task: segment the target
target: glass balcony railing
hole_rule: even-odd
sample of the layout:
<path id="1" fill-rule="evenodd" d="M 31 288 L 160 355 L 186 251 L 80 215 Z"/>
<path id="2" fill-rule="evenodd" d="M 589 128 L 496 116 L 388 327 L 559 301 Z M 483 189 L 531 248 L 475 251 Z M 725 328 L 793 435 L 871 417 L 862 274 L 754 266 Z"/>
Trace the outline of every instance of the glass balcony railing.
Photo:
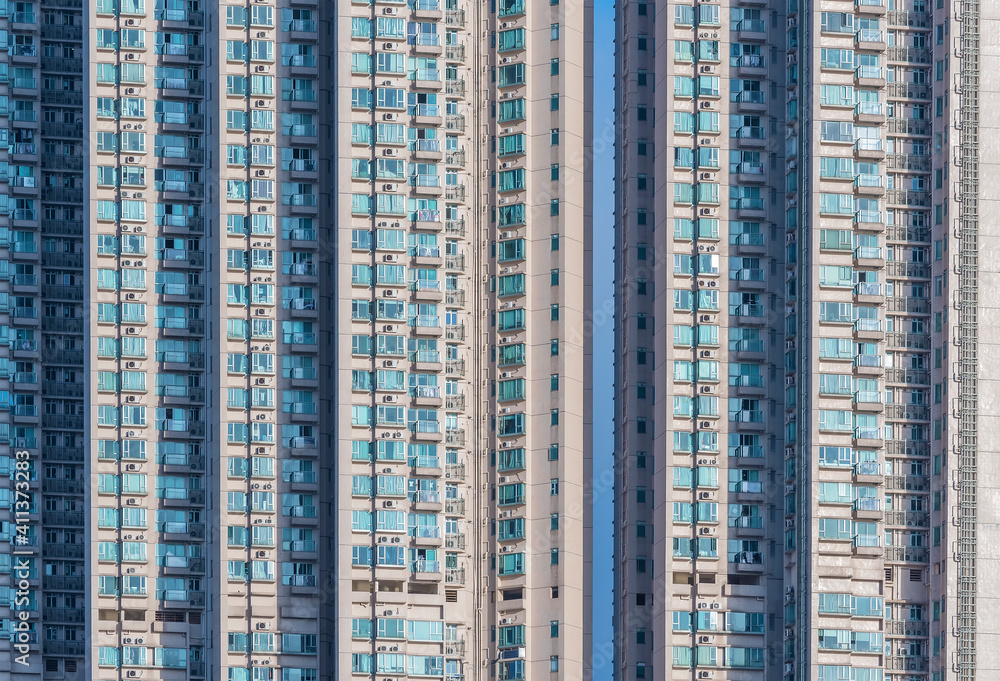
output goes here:
<path id="1" fill-rule="evenodd" d="M 854 256 L 857 259 L 883 259 L 883 250 L 879 247 L 863 246 L 855 249 Z"/>
<path id="2" fill-rule="evenodd" d="M 880 283 L 864 282 L 860 282 L 854 286 L 854 293 L 857 295 L 866 295 L 881 296 L 883 293 L 883 288 Z"/>
<path id="3" fill-rule="evenodd" d="M 853 324 L 853 329 L 856 331 L 864 331 L 877 332 L 882 330 L 881 320 L 877 319 L 856 319 Z"/>
<path id="4" fill-rule="evenodd" d="M 860 79 L 884 79 L 884 70 L 881 66 L 867 65 L 857 66 L 855 70 L 855 76 Z"/>

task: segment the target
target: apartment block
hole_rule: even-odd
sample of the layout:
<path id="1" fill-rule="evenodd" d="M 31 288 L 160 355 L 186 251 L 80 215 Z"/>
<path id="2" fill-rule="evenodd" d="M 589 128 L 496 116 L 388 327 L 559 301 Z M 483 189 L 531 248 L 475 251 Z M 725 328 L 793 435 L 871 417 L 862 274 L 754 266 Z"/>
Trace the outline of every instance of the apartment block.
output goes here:
<path id="1" fill-rule="evenodd" d="M 0 424 L 0 471 L 12 484 L 0 493 L 0 633 L 13 644 L 0 654 L 0 672 L 14 679 L 223 679 L 227 681 L 314 681 L 345 678 L 585 678 L 590 667 L 591 340 L 582 332 L 591 306 L 591 5 L 506 0 L 490 4 L 461 0 L 368 1 L 262 0 L 208 4 L 193 0 L 0 2 L 0 116 L 5 117 L 0 218 L 0 313 L 7 340 L 0 352 L 1 407 L 11 415 Z"/>
<path id="2" fill-rule="evenodd" d="M 996 479 L 988 455 L 994 378 L 982 353 L 995 316 L 983 288 L 995 279 L 985 255 L 995 249 L 988 170 L 995 162 L 993 130 L 996 11 L 974 2 L 864 0 L 816 3 L 745 0 L 738 2 L 623 2 L 617 9 L 616 368 L 615 678 L 900 681 L 991 678 L 998 663 L 991 649 L 996 611 L 991 589 L 993 504 Z"/>

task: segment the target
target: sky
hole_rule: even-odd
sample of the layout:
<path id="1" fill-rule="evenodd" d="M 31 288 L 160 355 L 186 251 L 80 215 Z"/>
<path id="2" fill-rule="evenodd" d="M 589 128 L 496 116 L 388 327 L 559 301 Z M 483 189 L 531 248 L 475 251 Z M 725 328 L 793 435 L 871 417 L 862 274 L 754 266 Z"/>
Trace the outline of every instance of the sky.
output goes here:
<path id="1" fill-rule="evenodd" d="M 594 154 L 593 158 L 594 186 L 594 228 L 593 241 L 594 263 L 594 391 L 594 544 L 593 629 L 594 681 L 608 681 L 612 675 L 613 633 L 612 629 L 613 479 L 613 330 L 614 164 L 614 7 L 613 0 L 594 0 Z"/>

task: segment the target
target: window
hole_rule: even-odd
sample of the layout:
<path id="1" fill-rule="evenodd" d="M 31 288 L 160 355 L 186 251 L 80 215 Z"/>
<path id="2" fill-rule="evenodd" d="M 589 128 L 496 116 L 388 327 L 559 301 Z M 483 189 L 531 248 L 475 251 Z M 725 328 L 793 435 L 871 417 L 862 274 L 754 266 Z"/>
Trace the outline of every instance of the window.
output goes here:
<path id="1" fill-rule="evenodd" d="M 559 40 L 559 24 L 555 23 L 550 26 L 550 40 Z"/>
<path id="2" fill-rule="evenodd" d="M 555 496 L 559 494 L 559 478 L 554 478 L 550 480 L 550 496 Z"/>
<path id="3" fill-rule="evenodd" d="M 550 111 L 559 111 L 559 94 L 551 94 L 550 97 Z"/>
<path id="4" fill-rule="evenodd" d="M 559 74 L 559 58 L 553 58 L 550 62 L 550 75 L 554 76 Z"/>
<path id="5" fill-rule="evenodd" d="M 555 128 L 550 130 L 550 144 L 554 146 L 559 144 L 559 129 Z"/>
<path id="6" fill-rule="evenodd" d="M 555 286 L 559 285 L 559 269 L 552 269 L 550 272 L 550 285 Z"/>

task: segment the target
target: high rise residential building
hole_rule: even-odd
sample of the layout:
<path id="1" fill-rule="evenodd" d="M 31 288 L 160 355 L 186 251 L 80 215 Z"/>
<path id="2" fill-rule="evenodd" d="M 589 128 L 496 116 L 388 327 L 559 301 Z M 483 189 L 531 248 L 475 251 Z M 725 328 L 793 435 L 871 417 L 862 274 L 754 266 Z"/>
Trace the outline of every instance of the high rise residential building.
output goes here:
<path id="1" fill-rule="evenodd" d="M 0 0 L 0 114 L 8 121 L 0 157 L 0 327 L 7 336 L 0 356 L 1 404 L 11 417 L 0 424 L 0 473 L 12 483 L 0 492 L 0 633 L 13 643 L 0 652 L 0 674 L 17 681 L 36 679 L 286 681 L 423 678 L 468 679 L 586 678 L 590 664 L 591 341 L 581 330 L 591 309 L 591 3 L 449 0 L 249 0 L 211 4 L 193 0 Z"/>
<path id="2" fill-rule="evenodd" d="M 996 192 L 987 184 L 998 157 L 991 137 L 997 124 L 998 11 L 975 0 L 736 1 L 698 2 L 627 0 L 617 5 L 616 461 L 615 574 L 616 678 L 862 681 L 968 681 L 996 676 L 996 599 L 992 596 L 997 513 L 990 502 L 999 483 L 988 436 L 995 418 L 990 334 L 999 320 L 986 292 L 996 281 Z"/>

